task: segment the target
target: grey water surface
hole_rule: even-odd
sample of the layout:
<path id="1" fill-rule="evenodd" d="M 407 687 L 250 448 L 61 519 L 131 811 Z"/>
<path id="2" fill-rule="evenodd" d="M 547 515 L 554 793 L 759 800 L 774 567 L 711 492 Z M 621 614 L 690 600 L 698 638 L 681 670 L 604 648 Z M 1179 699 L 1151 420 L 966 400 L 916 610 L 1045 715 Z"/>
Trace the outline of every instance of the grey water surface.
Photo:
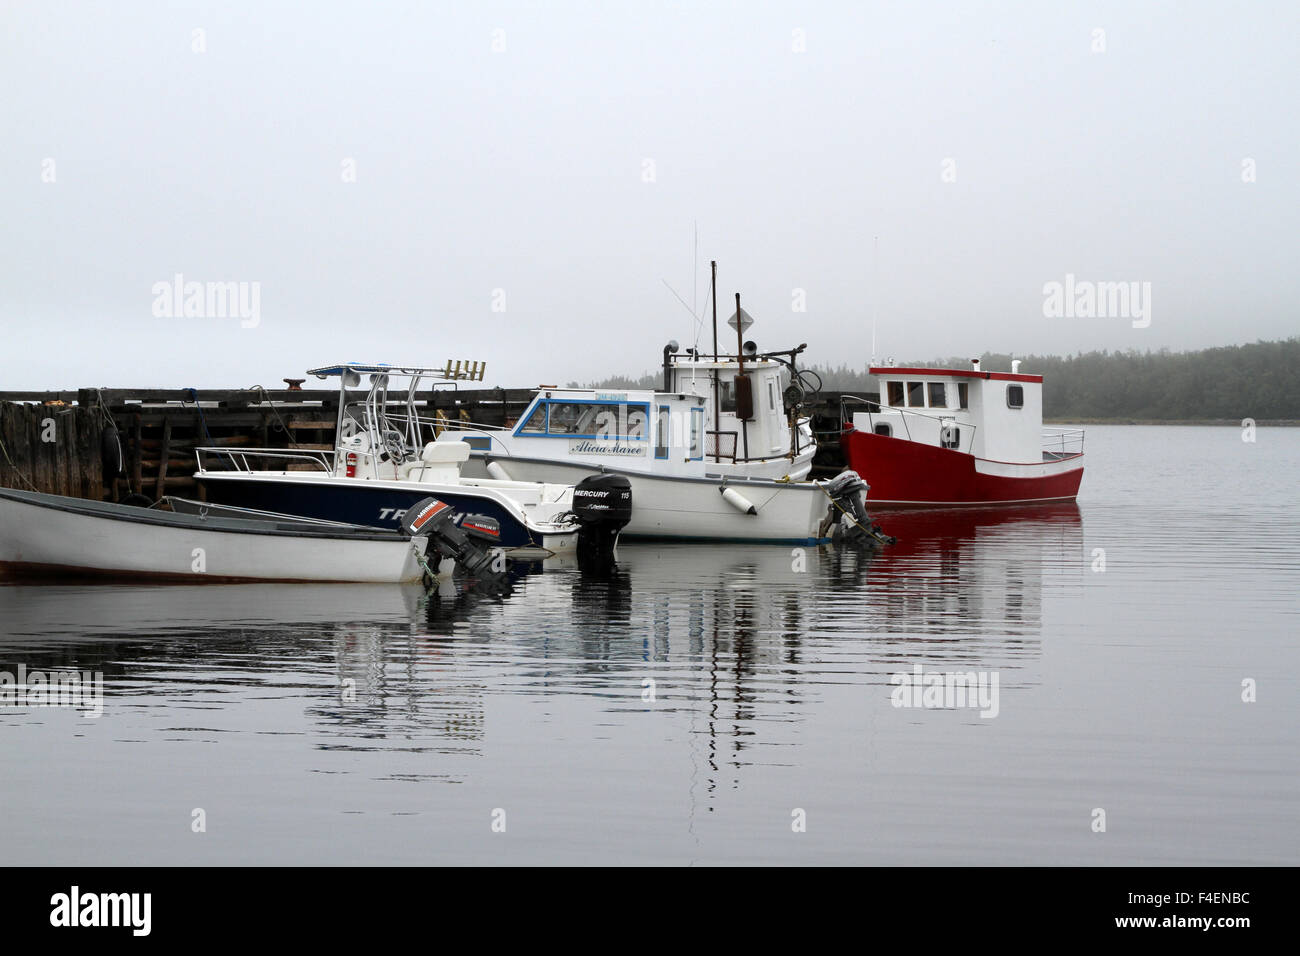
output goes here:
<path id="1" fill-rule="evenodd" d="M 503 600 L 458 588 L 426 599 L 419 587 L 242 585 L 160 586 L 11 584 L 0 586 L 0 668 L 102 671 L 104 713 L 96 719 L 69 708 L 0 707 L 0 845 L 9 864 L 1076 864 L 1296 864 L 1299 853 L 1300 429 L 1261 428 L 1251 443 L 1234 427 L 1089 427 L 1085 478 L 1078 505 L 877 515 L 899 544 L 874 556 L 809 548 L 625 543 L 613 579 L 591 580 L 564 566 L 522 576 Z M 896 707 L 895 675 L 917 673 L 997 675 L 997 709 Z"/>

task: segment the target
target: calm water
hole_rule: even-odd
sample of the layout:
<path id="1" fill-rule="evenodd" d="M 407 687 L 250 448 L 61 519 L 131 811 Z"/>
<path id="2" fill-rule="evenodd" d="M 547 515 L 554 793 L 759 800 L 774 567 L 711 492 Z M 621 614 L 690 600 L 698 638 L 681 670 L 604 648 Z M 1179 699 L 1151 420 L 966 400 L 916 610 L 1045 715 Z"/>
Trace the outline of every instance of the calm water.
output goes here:
<path id="1" fill-rule="evenodd" d="M 0 586 L 0 669 L 83 669 L 105 673 L 104 714 L 95 720 L 69 709 L 0 707 L 5 773 L 0 785 L 0 843 L 7 863 L 703 863 L 1256 863 L 1295 864 L 1299 856 L 1300 430 L 1262 428 L 1251 445 L 1233 428 L 1089 427 L 1084 489 L 1077 507 L 877 516 L 901 544 L 873 558 L 813 549 L 624 545 L 617 579 L 590 582 L 564 567 L 520 578 L 508 599 L 373 586 Z M 895 708 L 890 677 L 920 664 L 924 673 L 985 672 L 999 677 L 998 710 Z M 1242 702 L 1244 679 L 1256 681 L 1257 703 Z M 202 808 L 207 832 L 192 832 L 193 811 Z M 1105 832 L 1093 832 L 1094 808 L 1105 810 Z"/>

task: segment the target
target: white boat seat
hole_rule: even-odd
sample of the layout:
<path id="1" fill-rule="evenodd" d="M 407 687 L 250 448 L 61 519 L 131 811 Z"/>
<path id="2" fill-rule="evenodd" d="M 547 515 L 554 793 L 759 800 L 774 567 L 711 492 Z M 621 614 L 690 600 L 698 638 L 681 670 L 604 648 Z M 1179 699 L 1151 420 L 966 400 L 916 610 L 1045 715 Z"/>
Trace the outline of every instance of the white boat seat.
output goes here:
<path id="1" fill-rule="evenodd" d="M 420 457 L 421 461 L 432 464 L 460 464 L 465 462 L 470 458 L 471 446 L 463 441 L 455 440 L 453 441 L 440 441 L 430 442 L 426 444 Z"/>

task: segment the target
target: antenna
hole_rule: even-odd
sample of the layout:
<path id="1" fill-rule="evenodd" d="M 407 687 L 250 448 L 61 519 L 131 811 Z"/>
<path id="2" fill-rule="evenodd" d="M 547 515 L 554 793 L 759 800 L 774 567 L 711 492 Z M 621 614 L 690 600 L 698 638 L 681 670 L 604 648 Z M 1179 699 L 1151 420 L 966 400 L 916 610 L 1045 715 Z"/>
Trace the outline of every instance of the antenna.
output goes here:
<path id="1" fill-rule="evenodd" d="M 695 313 L 694 313 L 681 295 L 677 293 L 667 281 L 661 277 L 661 281 L 677 300 L 690 312 L 697 325 L 702 323 L 702 319 Z"/>
<path id="2" fill-rule="evenodd" d="M 694 315 L 698 316 L 698 222 L 696 219 L 693 224 L 694 226 L 694 243 L 692 263 L 693 294 L 692 305 L 692 311 Z M 698 347 L 698 334 L 695 345 Z"/>
<path id="3" fill-rule="evenodd" d="M 876 366 L 876 331 L 878 315 L 879 291 L 879 269 L 878 246 L 878 236 L 874 236 L 873 241 L 873 292 L 872 315 L 872 336 L 870 366 Z"/>

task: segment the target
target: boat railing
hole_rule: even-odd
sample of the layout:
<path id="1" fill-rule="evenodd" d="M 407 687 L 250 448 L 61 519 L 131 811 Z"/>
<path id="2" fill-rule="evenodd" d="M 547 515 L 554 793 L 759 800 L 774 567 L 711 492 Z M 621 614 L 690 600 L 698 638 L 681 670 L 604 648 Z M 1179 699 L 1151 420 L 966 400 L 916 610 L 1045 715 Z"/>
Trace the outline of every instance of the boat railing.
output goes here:
<path id="1" fill-rule="evenodd" d="M 1085 429 L 1079 428 L 1058 429 L 1053 428 L 1043 428 L 1042 433 L 1042 447 L 1045 457 L 1060 458 L 1070 457 L 1083 454 Z"/>
<path id="2" fill-rule="evenodd" d="M 431 409 L 427 406 L 418 407 L 411 401 L 372 401 L 368 399 L 347 403 L 342 418 L 347 429 L 345 435 L 367 433 L 375 436 L 373 451 L 357 450 L 353 452 L 361 456 L 379 457 L 385 450 L 382 446 L 387 436 L 400 435 L 407 456 L 418 456 L 427 442 L 436 440 L 444 431 L 509 431 L 512 426 L 474 422 L 453 412 L 449 415 L 441 408 Z"/>
<path id="3" fill-rule="evenodd" d="M 842 395 L 840 401 L 841 407 L 840 422 L 851 423 L 851 417 L 847 413 L 846 403 L 855 403 L 866 406 L 869 426 L 874 434 L 876 428 L 875 415 L 891 415 L 897 414 L 903 426 L 906 439 L 910 441 L 922 440 L 912 435 L 910 420 L 919 418 L 937 422 L 942 447 L 973 454 L 975 433 L 979 427 L 973 423 L 964 421 L 958 422 L 954 417 L 929 414 L 911 409 L 892 406 L 883 406 L 877 402 L 849 395 Z M 958 437 L 956 444 L 951 445 L 944 443 L 944 430 L 950 426 L 957 427 Z M 887 421 L 883 423 L 892 427 L 893 421 Z M 964 442 L 961 437 L 963 432 L 966 436 Z"/>
<path id="4" fill-rule="evenodd" d="M 739 436 L 738 431 L 721 431 L 707 430 L 706 435 L 705 456 L 719 462 L 722 458 L 728 458 L 733 464 L 737 463 L 737 448 Z M 730 439 L 730 451 L 723 450 L 724 446 L 724 439 Z"/>
<path id="5" fill-rule="evenodd" d="M 436 415 L 431 417 L 417 416 L 415 420 L 422 430 L 427 427 L 431 430 L 435 437 L 444 431 L 512 431 L 512 426 L 482 423 L 456 417 L 440 417 Z"/>
<path id="6" fill-rule="evenodd" d="M 254 468 L 249 459 L 286 462 L 285 471 L 296 470 L 289 467 L 289 463 L 307 464 L 312 466 L 311 470 L 319 469 L 326 473 L 333 473 L 333 452 L 318 450 L 307 450 L 289 451 L 278 449 L 211 447 L 195 447 L 199 471 L 226 470 L 240 472 L 248 472 L 276 469 Z M 211 468 L 209 458 L 224 462 L 224 468 Z"/>

